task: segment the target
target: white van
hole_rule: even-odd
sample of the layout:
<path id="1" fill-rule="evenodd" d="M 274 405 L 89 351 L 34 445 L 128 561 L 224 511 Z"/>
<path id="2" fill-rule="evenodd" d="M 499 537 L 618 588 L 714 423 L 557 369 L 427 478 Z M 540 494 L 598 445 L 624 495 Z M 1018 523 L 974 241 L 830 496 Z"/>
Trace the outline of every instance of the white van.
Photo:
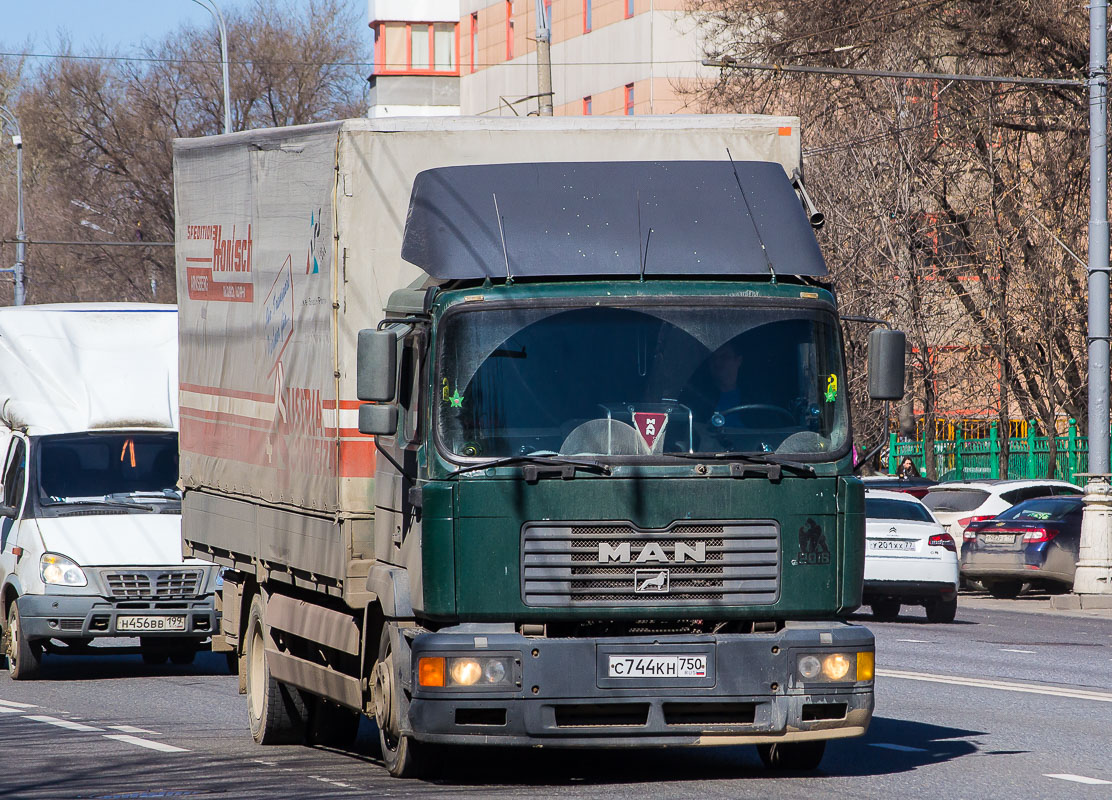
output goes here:
<path id="1" fill-rule="evenodd" d="M 111 303 L 43 305 L 0 309 L 0 453 L 4 454 L 0 503 L 0 620 L 4 651 L 12 679 L 34 678 L 44 654 L 97 652 L 92 643 L 98 638 L 135 637 L 147 663 L 189 663 L 217 625 L 213 602 L 218 569 L 207 562 L 182 558 L 180 536 L 180 494 L 178 490 L 177 311 L 169 305 Z"/>

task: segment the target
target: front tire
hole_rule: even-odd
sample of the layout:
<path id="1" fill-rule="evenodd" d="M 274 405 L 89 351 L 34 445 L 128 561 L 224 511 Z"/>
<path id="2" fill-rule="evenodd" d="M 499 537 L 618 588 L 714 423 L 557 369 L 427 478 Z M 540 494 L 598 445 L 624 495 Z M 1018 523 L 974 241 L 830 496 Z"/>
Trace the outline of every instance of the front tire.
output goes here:
<path id="1" fill-rule="evenodd" d="M 300 743 L 303 739 L 306 716 L 306 709 L 299 692 L 274 678 L 269 671 L 265 649 L 265 637 L 269 635 L 265 625 L 263 599 L 260 593 L 252 598 L 248 620 L 246 638 L 246 682 L 250 728 L 254 740 L 261 745 Z"/>
<path id="2" fill-rule="evenodd" d="M 40 643 L 28 639 L 23 630 L 17 602 L 13 601 L 8 613 L 7 623 L 4 634 L 5 652 L 7 658 L 10 677 L 14 680 L 31 680 L 38 677 L 43 649 Z"/>
<path id="3" fill-rule="evenodd" d="M 383 627 L 379 645 L 378 656 L 373 675 L 373 692 L 376 722 L 381 753 L 385 767 L 392 776 L 400 778 L 415 778 L 421 773 L 423 759 L 420 744 L 410 736 L 400 733 L 400 704 L 395 696 L 400 689 L 394 679 L 395 673 L 389 623 Z"/>
<path id="4" fill-rule="evenodd" d="M 818 741 L 774 743 L 757 746 L 759 755 L 766 768 L 774 770 L 793 771 L 808 771 L 815 770 L 819 765 L 824 754 L 826 741 Z"/>
<path id="5" fill-rule="evenodd" d="M 939 598 L 928 600 L 925 605 L 927 619 L 929 623 L 948 624 L 954 622 L 956 616 L 957 604 L 957 596 L 949 600 L 943 600 Z"/>

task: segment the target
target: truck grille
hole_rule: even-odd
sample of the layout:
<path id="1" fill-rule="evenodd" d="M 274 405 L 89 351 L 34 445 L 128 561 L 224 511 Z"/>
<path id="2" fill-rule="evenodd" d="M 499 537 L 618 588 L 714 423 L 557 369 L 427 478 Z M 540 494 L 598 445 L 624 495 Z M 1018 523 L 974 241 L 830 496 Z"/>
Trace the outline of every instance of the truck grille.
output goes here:
<path id="1" fill-rule="evenodd" d="M 117 571 L 104 573 L 104 579 L 111 596 L 116 599 L 166 599 L 194 597 L 198 594 L 203 572 L 199 570 L 173 570 L 171 571 Z"/>
<path id="2" fill-rule="evenodd" d="M 522 597 L 526 605 L 547 607 L 608 606 L 631 607 L 643 606 L 744 605 L 771 604 L 779 598 L 780 548 L 779 527 L 773 522 L 708 522 L 678 522 L 665 529 L 643 530 L 626 523 L 527 523 L 523 529 Z"/>

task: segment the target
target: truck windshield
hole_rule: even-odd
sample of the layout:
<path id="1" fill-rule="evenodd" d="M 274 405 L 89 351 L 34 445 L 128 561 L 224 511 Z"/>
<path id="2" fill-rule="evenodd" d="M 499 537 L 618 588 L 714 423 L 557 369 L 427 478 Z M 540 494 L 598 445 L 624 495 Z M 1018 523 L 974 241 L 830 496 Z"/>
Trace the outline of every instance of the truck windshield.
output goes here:
<path id="1" fill-rule="evenodd" d="M 178 452 L 176 433 L 90 433 L 43 436 L 38 443 L 38 479 L 40 495 L 45 503 L 68 500 L 112 497 L 177 498 Z"/>
<path id="2" fill-rule="evenodd" d="M 632 456 L 648 457 L 673 453 L 736 451 L 778 453 L 828 460 L 848 446 L 848 424 L 839 329 L 833 313 L 822 309 L 761 305 L 698 307 L 648 303 L 638 306 L 541 307 L 465 308 L 443 320 L 436 403 L 439 444 L 456 457 L 487 458 L 537 454 Z"/>

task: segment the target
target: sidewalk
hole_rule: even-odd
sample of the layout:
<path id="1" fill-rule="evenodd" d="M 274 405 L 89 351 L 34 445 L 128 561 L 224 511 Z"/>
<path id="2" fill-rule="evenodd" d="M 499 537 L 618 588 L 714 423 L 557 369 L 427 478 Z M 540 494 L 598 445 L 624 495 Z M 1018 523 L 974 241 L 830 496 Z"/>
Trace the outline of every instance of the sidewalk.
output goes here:
<path id="1" fill-rule="evenodd" d="M 963 592 L 959 594 L 959 613 L 961 608 L 1007 611 L 1065 616 L 1072 616 L 1112 620 L 1112 596 L 1080 596 L 1072 594 L 1056 595 L 1049 595 L 1042 593 L 1033 593 L 1023 594 L 1014 599 L 996 599 L 982 591 Z"/>

